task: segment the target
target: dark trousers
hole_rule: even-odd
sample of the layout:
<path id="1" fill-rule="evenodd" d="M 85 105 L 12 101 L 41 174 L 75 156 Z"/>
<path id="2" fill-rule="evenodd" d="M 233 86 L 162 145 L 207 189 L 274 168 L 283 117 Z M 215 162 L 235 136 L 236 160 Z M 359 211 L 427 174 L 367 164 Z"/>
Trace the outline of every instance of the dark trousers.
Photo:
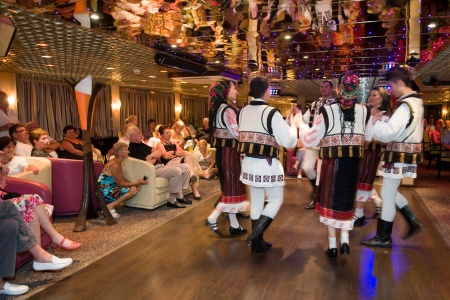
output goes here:
<path id="1" fill-rule="evenodd" d="M 0 277 L 13 277 L 15 272 L 15 267 L 16 253 L 28 250 L 37 244 L 37 240 L 13 203 L 9 201 L 0 201 L 0 247 L 1 251 L 0 260 Z"/>

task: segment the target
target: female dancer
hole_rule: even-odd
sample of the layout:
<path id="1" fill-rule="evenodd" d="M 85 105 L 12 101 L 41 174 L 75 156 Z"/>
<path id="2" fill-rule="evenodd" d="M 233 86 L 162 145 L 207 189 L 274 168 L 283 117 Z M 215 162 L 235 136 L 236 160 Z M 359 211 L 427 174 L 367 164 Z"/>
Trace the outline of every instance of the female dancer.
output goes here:
<path id="1" fill-rule="evenodd" d="M 221 235 L 216 221 L 222 212 L 227 212 L 229 217 L 231 226 L 229 230 L 231 235 L 244 234 L 248 231 L 241 227 L 236 217 L 237 212 L 249 210 L 249 203 L 246 199 L 245 185 L 239 179 L 241 168 L 240 155 L 237 151 L 238 137 L 237 113 L 238 109 L 234 103 L 237 95 L 237 90 L 234 82 L 229 80 L 223 80 L 211 85 L 210 90 L 209 110 L 210 132 L 212 139 L 212 147 L 216 148 L 216 160 L 222 192 L 221 200 L 206 221 L 212 232 L 216 234 Z"/>
<path id="2" fill-rule="evenodd" d="M 375 218 L 381 213 L 381 200 L 375 190 L 373 190 L 373 185 L 382 153 L 382 144 L 378 142 L 372 141 L 366 149 L 359 168 L 359 172 L 358 187 L 356 199 L 356 208 L 354 217 L 354 226 L 359 227 L 364 225 L 365 218 L 364 211 L 364 203 L 373 198 L 376 205 L 376 211 Z M 386 120 L 390 117 L 392 113 L 390 98 L 388 92 L 383 87 L 376 87 L 370 92 L 368 100 L 368 106 L 385 112 Z"/>

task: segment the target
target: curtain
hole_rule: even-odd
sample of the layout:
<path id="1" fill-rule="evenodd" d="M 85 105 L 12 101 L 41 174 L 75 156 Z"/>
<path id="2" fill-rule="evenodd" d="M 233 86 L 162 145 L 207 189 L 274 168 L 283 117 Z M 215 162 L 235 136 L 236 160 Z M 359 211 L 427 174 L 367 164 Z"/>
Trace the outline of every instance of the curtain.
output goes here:
<path id="1" fill-rule="evenodd" d="M 62 130 L 67 125 L 72 125 L 79 128 L 79 120 L 75 97 L 75 93 L 68 83 L 60 80 L 48 79 L 17 75 L 18 115 L 20 122 L 24 124 L 31 121 L 35 121 L 39 123 L 40 127 L 48 131 L 50 136 L 57 140 L 62 140 L 63 136 Z M 95 130 L 95 136 L 109 136 L 111 131 L 111 104 L 110 87 L 106 86 L 99 93 L 96 101 L 94 114 Z"/>
<path id="2" fill-rule="evenodd" d="M 145 90 L 132 88 L 120 87 L 121 110 L 120 113 L 120 128 L 124 129 L 126 118 L 131 115 L 136 115 L 138 118 L 138 126 L 143 131 L 147 126 L 147 121 L 150 119 L 155 119 L 158 124 L 166 124 L 170 122 L 174 114 L 174 94 L 160 93 L 151 94 L 149 90 Z"/>
<path id="3" fill-rule="evenodd" d="M 182 107 L 181 117 L 189 116 L 191 117 L 190 122 L 195 128 L 201 127 L 203 118 L 208 117 L 208 98 L 201 98 L 182 95 L 181 94 L 180 103 Z"/>

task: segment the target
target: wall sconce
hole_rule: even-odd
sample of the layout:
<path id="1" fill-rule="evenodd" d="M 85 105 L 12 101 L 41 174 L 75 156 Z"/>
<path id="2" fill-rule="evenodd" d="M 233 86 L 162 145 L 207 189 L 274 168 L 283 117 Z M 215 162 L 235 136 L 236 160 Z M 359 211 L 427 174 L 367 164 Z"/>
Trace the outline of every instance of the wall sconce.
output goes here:
<path id="1" fill-rule="evenodd" d="M 176 105 L 175 108 L 175 112 L 176 114 L 180 114 L 182 110 L 182 105 L 180 104 L 178 105 Z"/>
<path id="2" fill-rule="evenodd" d="M 118 100 L 117 101 L 112 103 L 111 105 L 113 110 L 120 110 L 121 106 L 121 102 L 122 101 Z"/>
<path id="3" fill-rule="evenodd" d="M 448 111 L 446 110 L 448 109 L 443 109 L 442 112 L 443 115 L 446 116 Z"/>
<path id="4" fill-rule="evenodd" d="M 13 106 L 15 103 L 15 98 L 13 97 L 8 97 L 7 99 L 10 106 Z"/>

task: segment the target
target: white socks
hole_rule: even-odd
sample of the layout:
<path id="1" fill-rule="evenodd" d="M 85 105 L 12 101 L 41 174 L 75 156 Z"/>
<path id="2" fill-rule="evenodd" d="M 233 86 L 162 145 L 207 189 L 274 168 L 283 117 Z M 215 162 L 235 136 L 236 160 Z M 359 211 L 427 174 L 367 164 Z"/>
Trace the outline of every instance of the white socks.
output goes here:
<path id="1" fill-rule="evenodd" d="M 355 216 L 359 218 L 363 217 L 364 215 L 364 209 L 362 208 L 356 208 L 355 211 Z"/>
<path id="2" fill-rule="evenodd" d="M 232 213 L 228 213 L 228 215 L 230 222 L 231 227 L 235 228 L 239 228 L 240 226 L 237 220 L 236 214 Z"/>
<path id="3" fill-rule="evenodd" d="M 329 249 L 337 248 L 336 245 L 336 237 L 328 237 L 329 241 Z"/>
<path id="4" fill-rule="evenodd" d="M 346 231 L 342 230 L 341 233 L 341 245 L 345 243 L 349 244 L 349 231 L 345 230 Z"/>
<path id="5" fill-rule="evenodd" d="M 212 224 L 216 223 L 219 216 L 220 216 L 221 212 L 221 211 L 216 209 L 210 214 L 211 215 L 207 218 L 209 223 Z"/>

